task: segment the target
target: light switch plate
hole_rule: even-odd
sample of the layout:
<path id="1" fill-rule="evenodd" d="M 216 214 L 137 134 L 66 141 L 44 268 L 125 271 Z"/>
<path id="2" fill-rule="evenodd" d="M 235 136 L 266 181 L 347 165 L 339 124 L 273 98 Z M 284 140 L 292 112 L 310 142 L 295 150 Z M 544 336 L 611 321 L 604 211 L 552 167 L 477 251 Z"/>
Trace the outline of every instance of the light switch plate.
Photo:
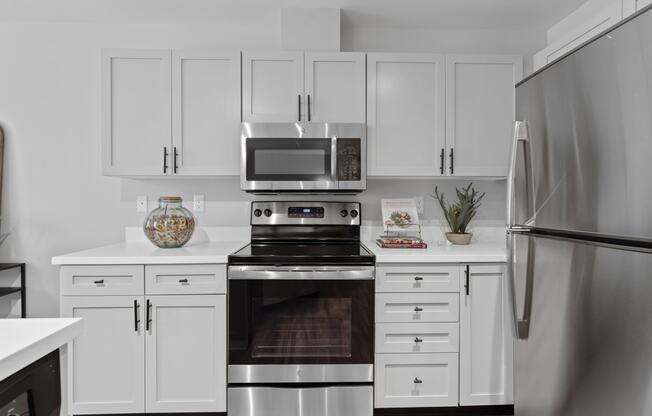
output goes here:
<path id="1" fill-rule="evenodd" d="M 146 196 L 137 196 L 136 207 L 136 211 L 139 212 L 148 212 L 148 197 Z"/>
<path id="2" fill-rule="evenodd" d="M 194 195 L 193 198 L 193 211 L 196 212 L 202 212 L 204 211 L 205 203 L 205 199 L 204 195 Z"/>

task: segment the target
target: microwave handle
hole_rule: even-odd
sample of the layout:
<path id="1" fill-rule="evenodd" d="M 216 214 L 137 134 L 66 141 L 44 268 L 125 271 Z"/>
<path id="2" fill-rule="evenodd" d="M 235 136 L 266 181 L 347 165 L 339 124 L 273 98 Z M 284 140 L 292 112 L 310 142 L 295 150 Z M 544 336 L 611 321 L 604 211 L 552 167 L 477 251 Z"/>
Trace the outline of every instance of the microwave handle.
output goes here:
<path id="1" fill-rule="evenodd" d="M 337 165 L 337 139 L 338 138 L 334 137 L 331 140 L 331 178 L 333 182 L 337 182 L 338 180 Z"/>

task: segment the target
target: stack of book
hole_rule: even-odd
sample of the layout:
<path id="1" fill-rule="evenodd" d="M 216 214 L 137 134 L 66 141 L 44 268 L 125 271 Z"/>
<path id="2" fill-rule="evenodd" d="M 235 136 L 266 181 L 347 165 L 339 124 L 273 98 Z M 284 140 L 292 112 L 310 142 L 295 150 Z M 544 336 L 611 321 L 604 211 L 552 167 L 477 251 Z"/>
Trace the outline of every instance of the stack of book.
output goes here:
<path id="1" fill-rule="evenodd" d="M 421 237 L 421 228 L 419 224 L 418 213 L 414 199 L 383 199 L 381 202 L 383 221 L 383 234 L 377 238 L 376 243 L 380 248 L 411 248 L 422 249 L 427 248 L 427 243 L 425 243 Z"/>

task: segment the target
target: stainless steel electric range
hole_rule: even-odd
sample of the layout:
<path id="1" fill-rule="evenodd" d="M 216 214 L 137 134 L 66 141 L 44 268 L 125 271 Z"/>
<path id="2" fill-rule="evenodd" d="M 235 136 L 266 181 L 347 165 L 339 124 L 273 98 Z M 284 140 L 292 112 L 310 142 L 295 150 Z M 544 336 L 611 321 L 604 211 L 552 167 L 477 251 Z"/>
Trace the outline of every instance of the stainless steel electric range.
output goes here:
<path id="1" fill-rule="evenodd" d="M 229 416 L 364 416 L 373 414 L 374 287 L 375 257 L 360 242 L 361 206 L 354 202 L 253 202 L 251 209 L 251 243 L 229 257 L 228 412 Z"/>

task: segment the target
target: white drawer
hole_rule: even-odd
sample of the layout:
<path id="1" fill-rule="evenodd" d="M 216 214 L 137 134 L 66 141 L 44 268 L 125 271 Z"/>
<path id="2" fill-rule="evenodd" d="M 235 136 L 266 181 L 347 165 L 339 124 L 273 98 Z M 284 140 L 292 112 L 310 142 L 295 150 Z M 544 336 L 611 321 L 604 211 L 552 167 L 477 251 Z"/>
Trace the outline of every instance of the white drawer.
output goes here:
<path id="1" fill-rule="evenodd" d="M 428 353 L 459 352 L 459 323 L 380 323 L 376 325 L 375 338 L 375 347 L 376 353 Z"/>
<path id="2" fill-rule="evenodd" d="M 382 293 L 375 296 L 375 316 L 376 322 L 380 323 L 385 322 L 389 323 L 396 322 L 459 322 L 459 294 L 455 293 Z"/>
<path id="3" fill-rule="evenodd" d="M 61 295 L 144 295 L 144 266 L 140 265 L 91 265 L 83 266 L 62 266 L 60 270 L 60 287 Z"/>
<path id="4" fill-rule="evenodd" d="M 457 265 L 435 265 L 431 264 L 421 265 L 395 264 L 387 264 L 376 267 L 376 292 L 412 292 L 416 293 L 433 292 L 459 292 L 459 275 L 460 267 Z"/>
<path id="5" fill-rule="evenodd" d="M 375 364 L 375 407 L 380 408 L 403 407 L 425 407 L 458 406 L 458 353 L 438 353 L 436 354 L 377 354 Z"/>
<path id="6" fill-rule="evenodd" d="M 160 294 L 226 294 L 226 265 L 222 264 L 202 264 L 200 265 L 149 265 L 145 266 L 145 282 L 146 293 L 155 295 Z"/>

